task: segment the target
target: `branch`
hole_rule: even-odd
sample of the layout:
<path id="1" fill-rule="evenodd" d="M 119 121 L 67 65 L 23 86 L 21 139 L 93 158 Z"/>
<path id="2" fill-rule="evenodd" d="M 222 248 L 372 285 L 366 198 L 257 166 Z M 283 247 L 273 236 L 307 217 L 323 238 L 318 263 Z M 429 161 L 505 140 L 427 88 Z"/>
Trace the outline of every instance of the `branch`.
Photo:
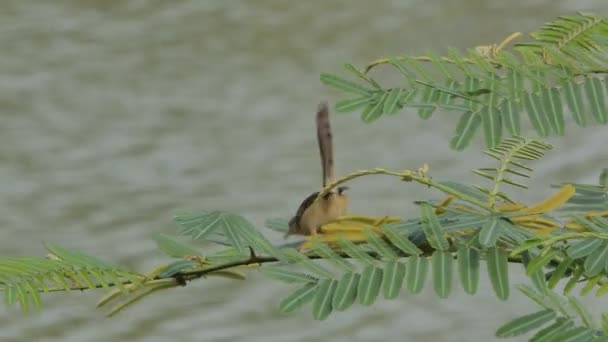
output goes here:
<path id="1" fill-rule="evenodd" d="M 173 276 L 188 281 L 203 277 L 210 273 L 241 266 L 249 266 L 249 265 L 270 263 L 279 261 L 277 258 L 268 256 L 258 256 L 254 253 L 252 248 L 250 247 L 251 252 L 249 258 L 242 260 L 229 262 L 203 269 L 198 270 L 181 272 Z M 435 250 L 426 245 L 416 246 L 424 250 L 422 255 L 427 257 L 431 255 Z M 523 262 L 521 256 L 508 256 L 508 262 L 513 263 L 522 264 Z M 308 255 L 306 256 L 312 260 L 324 259 L 324 257 L 316 254 Z M 376 259 L 380 258 L 379 253 L 368 251 L 366 254 Z M 345 253 L 339 253 L 340 258 L 351 259 L 352 257 Z M 411 256 L 399 252 L 399 257 L 408 257 Z M 451 253 L 457 253 L 454 249 Z M 456 259 L 455 254 L 453 259 Z"/>
<path id="2" fill-rule="evenodd" d="M 322 189 L 318 195 L 316 200 L 325 196 L 334 188 L 353 179 L 369 175 L 377 175 L 379 174 L 399 177 L 404 181 L 414 181 L 437 189 L 469 203 L 485 209 L 491 212 L 495 211 L 490 205 L 471 196 L 455 191 L 449 187 L 434 181 L 425 175 L 426 171 L 422 168 L 416 172 L 409 170 L 405 170 L 401 172 L 395 172 L 380 168 L 376 168 L 369 170 L 363 170 L 354 172 L 344 177 L 335 180 Z"/>

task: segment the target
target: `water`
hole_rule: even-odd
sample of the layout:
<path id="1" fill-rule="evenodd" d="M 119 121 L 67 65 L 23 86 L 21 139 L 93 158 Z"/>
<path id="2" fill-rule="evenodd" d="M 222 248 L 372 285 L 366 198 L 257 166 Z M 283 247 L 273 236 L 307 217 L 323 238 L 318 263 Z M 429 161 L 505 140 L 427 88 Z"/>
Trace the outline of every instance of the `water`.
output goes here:
<path id="1" fill-rule="evenodd" d="M 145 270 L 165 260 L 149 237 L 158 232 L 173 233 L 172 215 L 179 210 L 224 209 L 239 213 L 261 226 L 266 217 L 288 216 L 319 181 L 319 165 L 311 115 L 319 100 L 337 98 L 317 81 L 320 71 L 338 71 L 344 61 L 360 65 L 379 57 L 405 52 L 418 53 L 447 46 L 466 47 L 500 41 L 511 32 L 531 30 L 558 15 L 580 10 L 607 11 L 604 0 L 572 1 L 334 1 L 283 2 L 279 1 L 234 2 L 222 1 L 4 1 L 0 6 L 0 107 L 3 123 L 0 129 L 0 201 L 0 255 L 43 255 L 42 240 L 80 249 L 137 270 Z M 457 286 L 448 300 L 438 300 L 430 289 L 418 296 L 403 294 L 399 300 L 379 302 L 370 308 L 355 307 L 320 324 L 312 319 L 308 308 L 287 317 L 277 314 L 276 305 L 289 288 L 254 275 L 245 283 L 208 279 L 148 299 L 115 318 L 106 319 L 92 308 L 103 292 L 45 295 L 45 310 L 23 317 L 14 309 L 0 312 L 0 339 L 4 341 L 265 341 L 271 338 L 294 341 L 326 340 L 337 341 L 392 339 L 419 341 L 490 340 L 496 327 L 511 318 L 538 309 L 514 291 L 508 304 L 495 299 L 485 278 L 478 295 L 469 297 Z M 457 121 L 442 114 L 425 123 L 408 112 L 365 127 L 355 115 L 333 116 L 339 174 L 367 167 L 415 168 L 428 161 L 433 177 L 467 181 L 476 180 L 467 170 L 491 163 L 479 153 L 479 144 L 463 153 L 450 153 L 447 144 Z M 539 183 L 525 197 L 532 202 L 550 193 L 545 183 L 563 181 L 594 182 L 601 167 L 606 165 L 605 128 L 582 129 L 568 125 L 566 138 L 553 141 L 558 151 L 534 165 Z M 413 200 L 438 195 L 415 185 L 397 186 L 395 179 L 372 177 L 352 183 L 353 211 L 370 214 L 413 215 Z M 514 267 L 511 282 L 524 281 Z"/>

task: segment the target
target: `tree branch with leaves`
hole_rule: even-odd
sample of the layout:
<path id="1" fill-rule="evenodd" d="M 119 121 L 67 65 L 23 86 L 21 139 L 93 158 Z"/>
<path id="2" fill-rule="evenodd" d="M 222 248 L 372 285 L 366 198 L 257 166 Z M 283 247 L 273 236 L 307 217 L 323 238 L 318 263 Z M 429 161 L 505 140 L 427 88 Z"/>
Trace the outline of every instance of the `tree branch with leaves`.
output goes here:
<path id="1" fill-rule="evenodd" d="M 520 137 L 522 116 L 526 113 L 537 136 L 565 135 L 565 115 L 568 111 L 577 125 L 585 127 L 591 118 L 598 124 L 607 124 L 605 77 L 608 72 L 608 19 L 590 14 L 560 17 L 528 35 L 528 41 L 518 42 L 523 35 L 515 32 L 499 44 L 463 51 L 449 50 L 447 55 L 401 56 L 378 59 L 361 70 L 349 64 L 344 67 L 355 79 L 322 73 L 321 82 L 343 92 L 345 98 L 335 104 L 339 112 L 359 112 L 365 124 L 412 107 L 423 120 L 449 111 L 461 114 L 449 146 L 458 151 L 468 147 L 481 126 L 488 154 L 496 165 L 471 170 L 488 182 L 488 186 L 433 179 L 428 164 L 416 169 L 395 171 L 378 168 L 354 172 L 336 180 L 320 191 L 319 196 L 357 178 L 382 175 L 394 178 L 403 185 L 416 184 L 432 188 L 444 197 L 439 200 L 417 200 L 420 216 L 407 219 L 395 217 L 344 216 L 323 226 L 320 234 L 296 243 L 272 244 L 259 229 L 242 216 L 219 210 L 176 215 L 177 236 L 159 234 L 154 238 L 158 246 L 171 260 L 147 272 L 132 271 L 78 251 L 46 243 L 47 257 L 0 257 L 0 289 L 8 306 L 18 304 L 24 312 L 42 307 L 42 294 L 50 292 L 101 289 L 109 291 L 98 303 L 110 317 L 151 294 L 214 276 L 243 281 L 247 272 L 258 272 L 293 288 L 279 303 L 279 311 L 289 313 L 311 303 L 313 317 L 321 321 L 334 312 L 345 311 L 355 303 L 371 306 L 379 296 L 394 300 L 405 289 L 413 295 L 430 285 L 441 299 L 450 296 L 456 273 L 467 295 L 477 293 L 481 262 L 486 262 L 488 277 L 497 297 L 506 301 L 510 297 L 509 263 L 520 264 L 531 282 L 516 287 L 542 308 L 498 327 L 497 337 L 511 337 L 535 331 L 531 341 L 575 340 L 581 341 L 608 339 L 608 314 L 603 314 L 599 326 L 577 298 L 595 291 L 597 297 L 608 293 L 608 170 L 603 170 L 598 184 L 558 183 L 556 192 L 539 203 L 526 204 L 508 195 L 508 187 L 527 189 L 524 181 L 532 176 L 531 162 L 541 159 L 552 147 L 541 140 Z M 369 74 L 382 65 L 393 67 L 405 83 L 384 88 Z M 267 220 L 266 227 L 279 232 L 287 231 L 287 219 L 276 218 Z M 560 281 L 565 284 L 562 296 L 553 291 Z M 208 248 L 201 248 L 192 242 L 207 242 Z M 577 284 L 582 286 L 579 295 L 572 295 Z"/>

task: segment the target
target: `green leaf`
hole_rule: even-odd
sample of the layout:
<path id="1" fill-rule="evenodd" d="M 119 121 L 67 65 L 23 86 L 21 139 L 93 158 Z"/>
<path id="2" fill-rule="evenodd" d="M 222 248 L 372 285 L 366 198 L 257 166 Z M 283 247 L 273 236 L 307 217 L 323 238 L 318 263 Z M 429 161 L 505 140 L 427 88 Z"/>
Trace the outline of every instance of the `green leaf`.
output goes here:
<path id="1" fill-rule="evenodd" d="M 382 270 L 383 269 L 371 266 L 366 266 L 363 270 L 360 278 L 357 291 L 359 299 L 360 304 L 368 306 L 374 303 L 379 293 L 382 281 Z"/>
<path id="2" fill-rule="evenodd" d="M 343 311 L 347 309 L 352 305 L 356 298 L 360 275 L 352 272 L 348 272 L 343 274 L 342 278 L 338 282 L 334 295 L 332 302 L 333 308 L 340 311 Z"/>
<path id="3" fill-rule="evenodd" d="M 388 94 L 389 93 L 385 92 L 376 103 L 369 104 L 367 107 L 365 107 L 361 113 L 361 118 L 364 123 L 370 123 L 376 120 L 383 114 L 383 110 L 384 102 L 386 99 Z"/>
<path id="4" fill-rule="evenodd" d="M 358 83 L 353 82 L 339 77 L 331 74 L 322 73 L 320 77 L 321 82 L 326 85 L 345 92 L 367 96 L 371 95 L 371 89 L 368 88 Z"/>
<path id="5" fill-rule="evenodd" d="M 571 79 L 561 84 L 564 91 L 566 102 L 569 108 L 576 123 L 580 126 L 585 126 L 586 122 L 584 103 L 582 98 L 581 91 L 581 84 L 577 83 L 575 79 Z"/>
<path id="6" fill-rule="evenodd" d="M 604 275 L 599 274 L 592 277 L 588 278 L 587 278 L 586 282 L 584 286 L 581 290 L 580 292 L 581 296 L 584 296 L 588 294 L 597 284 L 601 279 Z"/>
<path id="7" fill-rule="evenodd" d="M 522 244 L 516 248 L 511 252 L 511 256 L 515 256 L 525 251 L 530 250 L 543 244 L 546 240 L 541 238 L 535 237 L 536 238 L 532 238 L 528 239 Z"/>
<path id="8" fill-rule="evenodd" d="M 513 100 L 507 99 L 506 98 L 501 102 L 500 109 L 504 121 L 504 125 L 512 136 L 519 136 L 521 131 L 520 121 L 520 117 L 521 107 L 520 103 Z"/>
<path id="9" fill-rule="evenodd" d="M 483 225 L 479 233 L 479 241 L 482 247 L 487 248 L 494 246 L 496 242 L 502 235 L 504 226 L 501 223 L 502 218 L 494 216 L 488 219 Z"/>
<path id="10" fill-rule="evenodd" d="M 573 275 L 564 287 L 563 293 L 565 295 L 569 294 L 572 290 L 577 284 L 584 271 L 585 270 L 581 267 L 577 268 L 576 268 Z"/>
<path id="11" fill-rule="evenodd" d="M 354 302 L 357 295 L 357 288 L 359 285 L 359 279 L 360 277 L 358 273 L 346 272 L 348 273 L 344 273 L 338 282 L 332 303 L 333 308 L 339 311 L 343 311 L 349 308 Z"/>
<path id="12" fill-rule="evenodd" d="M 17 293 L 17 300 L 21 309 L 23 313 L 25 313 L 29 312 L 29 298 L 27 295 L 27 290 L 25 290 L 22 286 L 22 284 L 15 284 L 17 285 L 13 285 L 13 287 Z"/>
<path id="13" fill-rule="evenodd" d="M 575 328 L 562 332 L 555 337 L 553 341 L 566 342 L 580 342 L 589 341 L 593 338 L 594 331 L 584 327 L 575 327 Z"/>
<path id="14" fill-rule="evenodd" d="M 604 268 L 606 261 L 608 258 L 608 242 L 603 242 L 602 245 L 586 258 L 584 265 L 587 275 L 594 276 L 600 273 Z"/>
<path id="15" fill-rule="evenodd" d="M 487 218 L 483 216 L 479 216 L 478 214 L 464 214 L 459 216 L 456 220 L 455 218 L 452 223 L 447 223 L 443 224 L 442 228 L 444 232 L 457 231 L 461 231 L 464 229 L 473 229 L 480 228 L 487 220 Z"/>
<path id="16" fill-rule="evenodd" d="M 568 256 L 573 259 L 577 259 L 588 256 L 597 250 L 602 244 L 604 240 L 590 238 L 589 239 L 585 239 L 575 242 L 570 245 L 566 251 Z"/>
<path id="17" fill-rule="evenodd" d="M 542 112 L 542 99 L 537 95 L 533 93 L 526 92 L 523 97 L 524 101 L 524 105 L 529 116 L 531 122 L 536 131 L 538 132 L 541 137 L 547 137 L 549 134 L 549 125 L 548 121 Z"/>
<path id="18" fill-rule="evenodd" d="M 349 240 L 345 239 L 341 236 L 337 238 L 337 242 L 341 249 L 347 254 L 353 258 L 363 262 L 368 265 L 372 266 L 375 265 L 375 260 L 369 254 L 365 252 L 359 247 Z"/>
<path id="19" fill-rule="evenodd" d="M 559 255 L 563 252 L 559 249 L 556 249 L 551 247 L 547 247 L 549 248 L 545 250 L 538 256 L 532 259 L 526 268 L 526 275 L 530 276 L 534 275 L 537 271 L 542 271 L 542 268 Z"/>
<path id="20" fill-rule="evenodd" d="M 352 264 L 344 258 L 339 255 L 334 251 L 326 244 L 320 241 L 314 239 L 311 240 L 314 253 L 331 262 L 343 270 L 347 271 L 351 271 L 354 269 L 354 265 Z"/>
<path id="21" fill-rule="evenodd" d="M 182 258 L 188 256 L 201 256 L 202 254 L 198 250 L 191 246 L 179 240 L 175 237 L 163 234 L 158 234 L 153 237 L 159 249 L 169 256 L 176 258 Z"/>
<path id="22" fill-rule="evenodd" d="M 608 115 L 606 111 L 602 82 L 599 78 L 593 77 L 587 77 L 585 83 L 585 88 L 588 98 L 589 103 L 591 108 L 591 112 L 598 123 L 604 124 L 608 122 Z"/>
<path id="23" fill-rule="evenodd" d="M 243 217 L 238 215 L 234 215 L 231 219 L 235 232 L 247 245 L 246 247 L 252 248 L 258 252 L 264 252 L 274 257 L 278 260 L 283 262 L 287 262 L 287 257 L 265 237 L 263 236 L 255 226 Z M 226 233 L 225 229 L 224 233 Z"/>
<path id="24" fill-rule="evenodd" d="M 448 298 L 451 288 L 452 276 L 452 262 L 453 258 L 450 252 L 435 251 L 432 256 L 433 274 L 434 287 L 435 291 L 440 298 Z"/>
<path id="25" fill-rule="evenodd" d="M 288 219 L 284 218 L 270 218 L 265 221 L 265 227 L 280 232 L 287 232 L 289 228 L 288 223 Z"/>
<path id="26" fill-rule="evenodd" d="M 26 292 L 36 311 L 40 311 L 42 307 L 42 302 L 40 294 L 38 288 L 34 287 L 31 282 L 25 282 L 23 286 L 27 287 Z M 92 287 L 93 285 L 94 284 L 89 285 Z"/>
<path id="27" fill-rule="evenodd" d="M 189 260 L 179 260 L 170 264 L 162 270 L 158 277 L 162 279 L 171 277 L 183 271 L 192 269 L 196 267 L 197 263 L 193 261 Z"/>
<path id="28" fill-rule="evenodd" d="M 529 276 L 536 289 L 543 293 L 547 293 L 547 283 L 545 275 L 540 268 L 538 270 Z M 531 261 L 535 256 L 530 251 L 526 251 L 522 253 L 522 260 L 524 267 L 528 267 Z"/>
<path id="29" fill-rule="evenodd" d="M 402 88 L 394 88 L 389 91 L 387 96 L 384 102 L 383 111 L 386 114 L 394 114 L 399 111 L 402 107 L 400 101 L 402 97 L 406 90 Z"/>
<path id="30" fill-rule="evenodd" d="M 568 296 L 568 298 L 569 302 L 581 319 L 581 320 L 586 327 L 593 329 L 594 325 L 590 314 L 580 301 L 576 298 L 571 296 Z"/>
<path id="31" fill-rule="evenodd" d="M 599 183 L 602 188 L 608 188 L 608 168 L 604 168 L 600 174 L 599 179 Z"/>
<path id="32" fill-rule="evenodd" d="M 332 299 L 337 285 L 337 281 L 333 279 L 324 279 L 319 282 L 317 291 L 316 292 L 312 304 L 312 311 L 314 319 L 319 320 L 325 320 L 329 315 L 332 311 Z"/>
<path id="33" fill-rule="evenodd" d="M 303 273 L 286 270 L 280 267 L 264 266 L 259 269 L 261 273 L 269 277 L 288 283 L 315 283 L 318 279 L 312 276 Z"/>
<path id="34" fill-rule="evenodd" d="M 457 98 L 462 98 L 470 100 L 473 100 L 470 95 L 460 91 L 461 87 L 458 81 L 450 77 L 450 78 L 446 79 L 446 87 L 443 92 L 441 92 L 438 102 L 443 105 L 449 105 L 454 103 Z M 468 106 L 463 110 L 467 111 L 469 109 Z"/>
<path id="35" fill-rule="evenodd" d="M 370 247 L 381 256 L 386 259 L 393 260 L 399 259 L 397 253 L 381 238 L 375 233 L 368 229 L 365 229 L 365 232 L 368 239 L 367 242 Z"/>
<path id="36" fill-rule="evenodd" d="M 318 288 L 317 284 L 313 283 L 309 283 L 300 287 L 294 291 L 280 302 L 279 307 L 280 312 L 284 313 L 288 313 L 292 312 L 307 303 L 312 301 Z"/>
<path id="37" fill-rule="evenodd" d="M 280 259 L 283 257 L 259 232 L 251 223 L 241 216 L 223 211 L 213 211 L 197 214 L 183 214 L 175 216 L 175 222 L 179 225 L 178 234 L 188 236 L 195 240 L 206 240 L 210 235 L 214 233 L 223 235 L 232 246 L 242 253 L 246 251 L 247 244 L 255 248 L 259 248 Z"/>
<path id="38" fill-rule="evenodd" d="M 464 150 L 470 143 L 478 128 L 482 121 L 480 116 L 475 112 L 467 111 L 460 117 L 455 133 L 454 137 L 450 140 L 450 147 L 455 150 L 460 151 Z"/>
<path id="39" fill-rule="evenodd" d="M 415 255 L 408 257 L 407 274 L 407 285 L 408 289 L 412 294 L 416 294 L 420 292 L 423 288 L 426 276 L 428 272 L 428 261 L 426 257 L 422 257 Z"/>
<path id="40" fill-rule="evenodd" d="M 422 90 L 422 96 L 421 100 L 420 100 L 422 104 L 431 104 L 431 106 L 426 106 L 418 110 L 419 117 L 426 120 L 426 119 L 430 118 L 433 113 L 437 107 L 436 105 L 438 100 L 439 100 L 440 92 L 435 89 L 431 87 L 425 86 Z"/>
<path id="41" fill-rule="evenodd" d="M 517 96 L 524 91 L 524 78 L 520 72 L 517 69 L 509 68 L 506 75 L 506 81 L 507 87 L 509 91 L 509 94 L 514 96 L 515 101 L 519 102 L 519 97 Z"/>
<path id="42" fill-rule="evenodd" d="M 548 282 L 548 287 L 551 289 L 555 288 L 555 287 L 559 281 L 563 278 L 567 270 L 569 270 L 569 269 L 573 262 L 573 261 L 574 260 L 569 258 L 559 263 L 555 270 L 552 273 L 551 277 Z"/>
<path id="43" fill-rule="evenodd" d="M 546 309 L 552 309 L 552 304 L 548 303 L 546 294 L 549 292 L 540 293 L 534 288 L 531 286 L 523 284 L 519 284 L 515 286 L 522 293 L 527 297 L 533 300 L 537 304 L 541 306 Z"/>
<path id="44" fill-rule="evenodd" d="M 481 83 L 480 79 L 467 74 L 465 77 L 463 84 L 463 89 L 464 87 L 465 92 L 471 94 L 480 90 L 481 89 Z M 464 102 L 469 104 L 471 110 L 474 111 L 477 109 L 480 104 L 479 102 L 475 101 L 466 101 Z"/>
<path id="45" fill-rule="evenodd" d="M 385 299 L 392 299 L 396 298 L 399 294 L 402 286 L 406 271 L 405 264 L 397 261 L 391 261 L 386 264 L 384 269 L 382 282 L 382 286 L 383 294 Z"/>
<path id="46" fill-rule="evenodd" d="M 482 121 L 484 132 L 485 141 L 488 148 L 492 148 L 498 145 L 502 138 L 502 127 L 500 111 L 494 107 L 484 106 L 481 111 L 480 114 Z"/>
<path id="47" fill-rule="evenodd" d="M 390 225 L 384 225 L 381 229 L 384 234 L 389 241 L 396 247 L 406 254 L 411 255 L 418 255 L 423 252 L 413 243 L 405 236 L 404 236 L 396 229 Z"/>
<path id="48" fill-rule="evenodd" d="M 422 216 L 422 227 L 425 234 L 429 243 L 434 249 L 443 251 L 447 251 L 449 248 L 449 242 L 443 234 L 439 221 L 436 215 L 432 206 L 427 203 L 421 204 Z"/>
<path id="49" fill-rule="evenodd" d="M 517 318 L 505 324 L 499 328 L 496 333 L 496 336 L 501 338 L 517 336 L 521 335 L 538 328 L 555 319 L 556 317 L 555 313 L 551 310 L 542 310 L 537 312 Z"/>
<path id="50" fill-rule="evenodd" d="M 48 252 L 52 254 L 58 258 L 71 264 L 77 265 L 81 267 L 86 266 L 90 267 L 92 266 L 97 267 L 108 268 L 123 269 L 122 267 L 113 264 L 102 260 L 96 257 L 86 254 L 74 249 L 70 249 L 62 247 L 56 244 L 45 242 L 44 245 Z M 26 267 L 26 265 L 22 263 L 21 267 Z"/>
<path id="51" fill-rule="evenodd" d="M 374 96 L 370 96 L 366 95 L 360 97 L 347 99 L 338 101 L 335 106 L 336 112 L 341 113 L 349 113 L 364 107 L 370 104 L 370 103 L 374 98 Z"/>
<path id="52" fill-rule="evenodd" d="M 484 84 L 489 90 L 484 98 L 485 98 L 488 108 L 496 110 L 496 106 L 498 97 L 497 95 L 498 89 L 501 86 L 500 83 L 503 79 L 497 75 L 495 68 L 488 63 L 487 65 L 488 75 L 484 79 Z M 478 60 L 485 64 L 488 61 L 480 57 Z"/>
<path id="53" fill-rule="evenodd" d="M 458 266 L 461 283 L 464 289 L 467 294 L 475 294 L 477 290 L 479 281 L 479 253 L 475 249 L 467 247 L 463 245 L 458 246 L 457 256 Z"/>
<path id="54" fill-rule="evenodd" d="M 561 104 L 560 92 L 557 88 L 553 87 L 554 88 L 543 88 L 541 96 L 542 95 L 544 112 L 548 115 L 550 125 L 553 131 L 562 137 L 564 134 L 564 126 L 565 126 L 563 110 Z"/>
<path id="55" fill-rule="evenodd" d="M 558 318 L 553 324 L 537 332 L 530 340 L 532 342 L 547 342 L 554 341 L 555 336 L 566 330 L 570 329 L 574 325 L 573 321 L 562 318 Z"/>
<path id="56" fill-rule="evenodd" d="M 305 268 L 317 275 L 321 277 L 328 278 L 333 278 L 333 273 L 313 261 L 305 255 L 302 254 L 293 249 L 285 249 L 284 252 L 292 262 L 297 263 L 301 265 Z"/>
<path id="57" fill-rule="evenodd" d="M 446 82 L 447 86 L 445 87 L 435 83 L 418 80 L 415 80 L 416 83 L 425 86 L 434 90 L 438 92 L 437 101 L 439 103 L 450 103 L 450 98 L 456 97 L 471 101 L 476 101 L 465 92 L 461 92 L 459 89 L 455 89 L 455 86 L 458 84 L 455 80 L 447 78 Z M 421 101 L 424 103 L 429 103 L 428 98 Z"/>
<path id="58" fill-rule="evenodd" d="M 355 66 L 349 63 L 345 63 L 343 66 L 345 70 L 364 80 L 369 83 L 375 88 L 379 89 L 381 88 L 379 84 L 374 80 L 366 74 L 357 69 Z"/>
<path id="59" fill-rule="evenodd" d="M 509 295 L 508 263 L 507 253 L 501 248 L 493 248 L 487 251 L 487 262 L 488 274 L 494 290 L 498 298 L 502 300 L 508 299 Z"/>
<path id="60" fill-rule="evenodd" d="M 225 216 L 230 214 L 220 211 L 214 211 L 210 212 L 205 212 L 197 214 L 182 214 L 176 215 L 174 219 L 178 227 L 178 234 L 191 237 L 194 240 L 204 240 L 213 233 L 217 231 L 223 231 L 228 224 Z"/>
<path id="61" fill-rule="evenodd" d="M 418 89 L 412 89 L 412 90 L 404 92 L 403 91 L 398 101 L 398 107 L 402 107 L 412 105 L 412 100 L 415 99 L 415 98 L 418 93 Z M 395 114 L 396 112 L 392 113 L 386 113 L 390 115 Z"/>
<path id="62" fill-rule="evenodd" d="M 438 183 L 444 186 L 449 188 L 453 191 L 457 192 L 459 197 L 463 194 L 466 196 L 470 196 L 481 201 L 487 201 L 488 197 L 487 194 L 475 187 L 460 183 L 451 181 L 441 181 Z M 481 217 L 475 214 L 476 218 L 485 221 L 486 219 L 485 217 Z"/>

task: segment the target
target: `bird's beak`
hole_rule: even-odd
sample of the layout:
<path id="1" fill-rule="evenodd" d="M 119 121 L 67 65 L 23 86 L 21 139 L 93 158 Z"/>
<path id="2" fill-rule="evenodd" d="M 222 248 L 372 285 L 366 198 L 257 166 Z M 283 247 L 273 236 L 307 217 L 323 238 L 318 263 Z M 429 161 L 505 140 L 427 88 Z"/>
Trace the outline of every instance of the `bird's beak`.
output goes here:
<path id="1" fill-rule="evenodd" d="M 337 188 L 338 190 L 338 194 L 342 194 L 345 191 L 349 189 L 350 188 L 346 186 L 342 186 Z"/>

